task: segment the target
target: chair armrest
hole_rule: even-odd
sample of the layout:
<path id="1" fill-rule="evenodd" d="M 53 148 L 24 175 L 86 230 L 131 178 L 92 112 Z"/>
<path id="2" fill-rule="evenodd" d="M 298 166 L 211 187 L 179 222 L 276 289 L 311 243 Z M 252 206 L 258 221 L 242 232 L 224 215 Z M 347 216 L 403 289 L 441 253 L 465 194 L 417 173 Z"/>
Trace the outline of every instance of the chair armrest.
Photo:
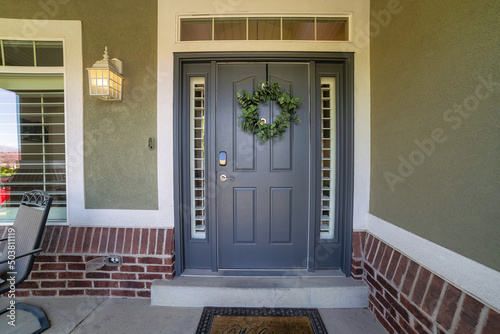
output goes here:
<path id="1" fill-rule="evenodd" d="M 25 257 L 31 255 L 39 253 L 42 251 L 42 248 L 37 248 L 39 249 L 36 249 L 21 255 L 15 257 L 14 260 Z M 9 259 L 5 259 L 7 260 L 0 261 L 0 265 L 1 264 L 5 263 L 9 261 Z"/>

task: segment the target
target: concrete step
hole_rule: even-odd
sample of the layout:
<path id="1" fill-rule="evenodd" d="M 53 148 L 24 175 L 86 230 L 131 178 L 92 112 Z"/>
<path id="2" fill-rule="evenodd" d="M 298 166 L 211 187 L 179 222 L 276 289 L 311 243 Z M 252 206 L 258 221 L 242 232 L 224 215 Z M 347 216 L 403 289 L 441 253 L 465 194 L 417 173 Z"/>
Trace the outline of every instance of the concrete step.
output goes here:
<path id="1" fill-rule="evenodd" d="M 282 277 L 278 278 L 258 277 L 192 277 L 180 276 L 170 280 L 158 280 L 153 282 L 151 290 L 151 305 L 156 306 L 193 307 L 215 306 L 248 307 L 292 307 L 315 308 L 364 308 L 368 306 L 368 286 L 362 281 L 358 281 L 345 277 Z"/>

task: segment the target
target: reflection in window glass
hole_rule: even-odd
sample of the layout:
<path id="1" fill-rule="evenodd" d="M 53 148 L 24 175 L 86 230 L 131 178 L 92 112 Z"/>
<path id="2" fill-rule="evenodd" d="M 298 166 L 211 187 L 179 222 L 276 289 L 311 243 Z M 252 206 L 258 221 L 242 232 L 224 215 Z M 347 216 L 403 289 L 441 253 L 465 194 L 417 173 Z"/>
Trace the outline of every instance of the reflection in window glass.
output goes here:
<path id="1" fill-rule="evenodd" d="M 37 66 L 63 66 L 63 46 L 62 41 L 35 41 L 36 51 L 36 62 Z"/>
<path id="2" fill-rule="evenodd" d="M 314 18 L 283 18 L 283 40 L 315 40 Z"/>
<path id="3" fill-rule="evenodd" d="M 34 56 L 33 41 L 22 41 L 4 40 L 3 42 L 5 62 L 5 66 L 34 66 Z"/>
<path id="4" fill-rule="evenodd" d="M 184 20 L 181 20 L 181 41 L 195 41 L 212 40 L 212 19 L 188 19 Z"/>
<path id="5" fill-rule="evenodd" d="M 317 18 L 317 40 L 321 40 L 340 41 L 348 40 L 347 20 L 331 19 L 321 19 Z"/>
<path id="6" fill-rule="evenodd" d="M 248 40 L 280 40 L 280 18 L 249 18 L 248 25 Z"/>
<path id="7" fill-rule="evenodd" d="M 246 40 L 246 19 L 245 18 L 241 19 L 214 19 L 214 40 Z"/>
<path id="8" fill-rule="evenodd" d="M 66 177 L 64 91 L 38 90 L 34 91 L 22 90 L 13 91 L 0 88 L 0 141 L 0 222 L 13 221 L 17 212 L 22 196 L 25 192 L 37 189 L 44 190 L 54 198 L 53 204 L 48 217 L 49 221 L 66 221 Z M 64 80 L 61 74 L 60 81 Z"/>

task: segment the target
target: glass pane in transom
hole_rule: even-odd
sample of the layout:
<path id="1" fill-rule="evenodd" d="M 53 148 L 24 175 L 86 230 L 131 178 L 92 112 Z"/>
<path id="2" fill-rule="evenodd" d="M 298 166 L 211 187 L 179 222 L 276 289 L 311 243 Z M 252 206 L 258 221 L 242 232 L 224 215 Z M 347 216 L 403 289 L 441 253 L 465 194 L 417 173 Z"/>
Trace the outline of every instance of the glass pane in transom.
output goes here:
<path id="1" fill-rule="evenodd" d="M 315 40 L 314 23 L 314 18 L 283 18 L 283 40 Z"/>
<path id="2" fill-rule="evenodd" d="M 280 40 L 280 18 L 249 18 L 248 25 L 248 40 Z"/>
<path id="3" fill-rule="evenodd" d="M 214 40 L 246 40 L 246 18 L 232 18 L 228 19 L 214 19 Z"/>
<path id="4" fill-rule="evenodd" d="M 63 45 L 62 41 L 36 41 L 35 44 L 36 52 L 37 66 L 63 66 Z"/>
<path id="5" fill-rule="evenodd" d="M 317 40 L 342 41 L 347 41 L 348 37 L 347 20 L 345 19 L 339 19 L 317 18 Z"/>
<path id="6" fill-rule="evenodd" d="M 34 60 L 33 41 L 22 41 L 8 40 L 4 40 L 3 43 L 4 48 L 5 66 L 34 66 Z"/>
<path id="7" fill-rule="evenodd" d="M 181 41 L 195 41 L 212 40 L 212 19 L 182 19 L 181 22 Z"/>

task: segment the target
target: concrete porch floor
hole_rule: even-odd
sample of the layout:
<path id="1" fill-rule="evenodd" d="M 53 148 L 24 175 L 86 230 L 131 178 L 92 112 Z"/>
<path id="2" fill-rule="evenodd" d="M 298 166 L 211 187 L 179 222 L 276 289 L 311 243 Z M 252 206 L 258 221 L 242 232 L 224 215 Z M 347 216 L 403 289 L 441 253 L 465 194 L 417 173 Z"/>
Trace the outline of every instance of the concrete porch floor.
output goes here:
<path id="1" fill-rule="evenodd" d="M 19 298 L 15 301 L 23 302 L 43 308 L 51 324 L 51 328 L 43 333 L 50 334 L 125 333 L 157 334 L 186 334 L 195 333 L 203 308 L 192 308 L 152 306 L 150 299 L 89 298 L 83 297 L 68 298 L 64 297 L 33 297 L 31 298 Z M 387 333 L 368 309 L 319 309 L 324 323 L 329 333 L 334 334 L 380 334 Z M 0 297 L 0 305 L 2 309 L 8 305 L 9 299 Z"/>

